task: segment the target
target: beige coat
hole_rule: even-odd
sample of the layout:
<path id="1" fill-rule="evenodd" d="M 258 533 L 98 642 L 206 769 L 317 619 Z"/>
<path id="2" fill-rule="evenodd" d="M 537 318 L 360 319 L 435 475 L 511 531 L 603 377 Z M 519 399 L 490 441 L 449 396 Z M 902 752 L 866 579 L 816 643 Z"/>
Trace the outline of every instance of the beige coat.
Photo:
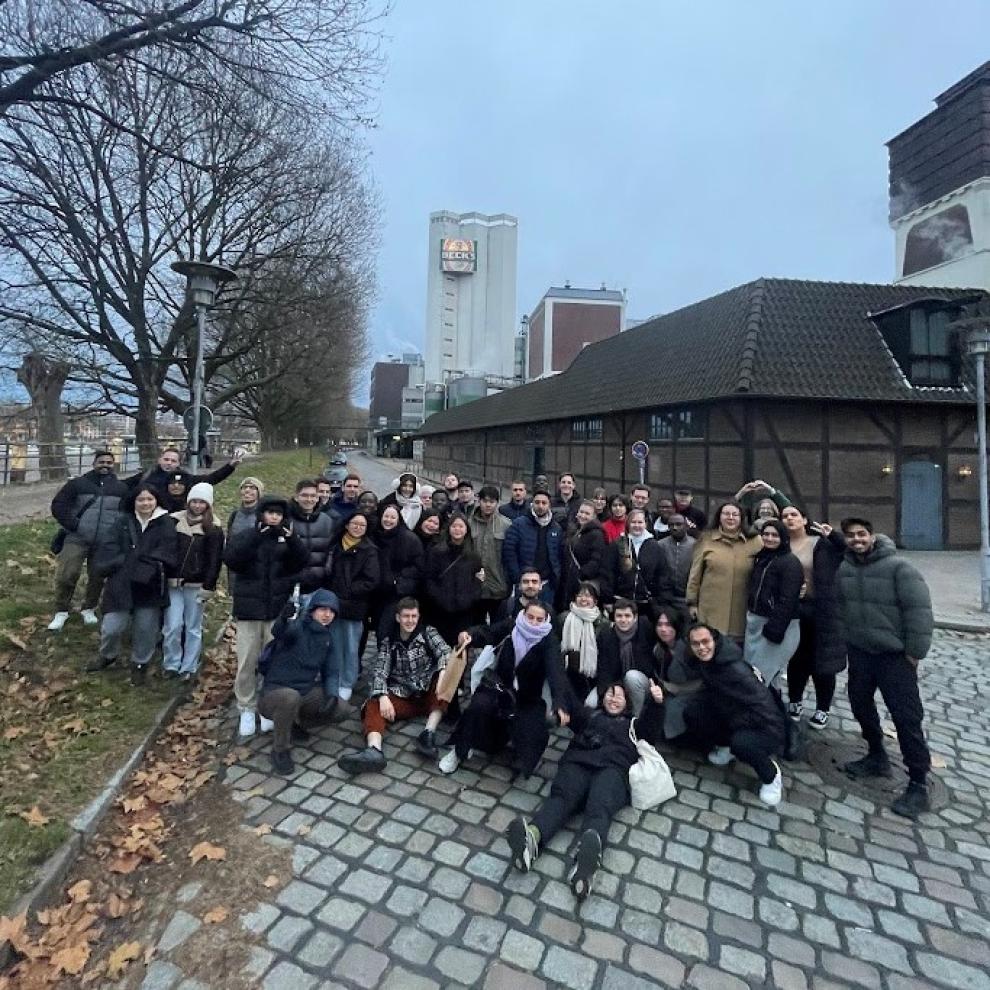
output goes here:
<path id="1" fill-rule="evenodd" d="M 707 623 L 726 635 L 741 638 L 745 633 L 748 584 L 755 556 L 763 546 L 759 536 L 748 537 L 741 533 L 731 538 L 719 530 L 708 530 L 697 541 L 687 585 L 686 598 L 688 605 L 698 607 L 698 620 Z"/>

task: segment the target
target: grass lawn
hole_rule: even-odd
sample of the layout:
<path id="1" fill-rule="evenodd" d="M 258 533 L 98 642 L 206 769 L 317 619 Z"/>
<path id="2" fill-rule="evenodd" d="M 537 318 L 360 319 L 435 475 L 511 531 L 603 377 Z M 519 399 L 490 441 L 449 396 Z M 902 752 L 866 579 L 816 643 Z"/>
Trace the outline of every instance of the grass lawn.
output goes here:
<path id="1" fill-rule="evenodd" d="M 55 561 L 47 552 L 56 524 L 48 520 L 0 527 L 0 915 L 31 885 L 36 867 L 70 834 L 69 822 L 96 794 L 133 749 L 175 688 L 152 675 L 144 688 L 131 687 L 126 669 L 114 669 L 98 674 L 83 674 L 83 665 L 97 653 L 98 629 L 84 627 L 75 613 L 59 635 L 45 630 L 50 617 Z M 234 475 L 216 488 L 215 516 L 222 524 L 238 501 L 237 480 L 247 474 L 260 477 L 268 493 L 290 494 L 297 479 L 319 473 L 325 464 L 321 450 L 300 450 L 263 455 L 243 463 Z M 208 625 L 215 631 L 226 618 L 230 602 L 219 593 L 208 609 Z M 77 604 L 82 593 L 85 574 L 76 591 Z"/>

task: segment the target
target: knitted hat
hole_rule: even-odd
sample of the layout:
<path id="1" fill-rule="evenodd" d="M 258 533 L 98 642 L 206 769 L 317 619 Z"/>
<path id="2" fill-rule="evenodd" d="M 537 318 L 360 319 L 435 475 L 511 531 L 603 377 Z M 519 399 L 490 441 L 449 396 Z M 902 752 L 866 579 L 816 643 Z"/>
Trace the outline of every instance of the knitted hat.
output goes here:
<path id="1" fill-rule="evenodd" d="M 204 482 L 197 482 L 190 490 L 187 497 L 187 501 L 198 499 L 204 501 L 212 508 L 214 501 L 214 490 L 211 484 Z"/>
<path id="2" fill-rule="evenodd" d="M 247 476 L 242 479 L 239 486 L 239 490 L 243 490 L 244 486 L 252 486 L 256 488 L 259 494 L 259 499 L 264 493 L 264 485 L 258 478 L 251 476 Z"/>

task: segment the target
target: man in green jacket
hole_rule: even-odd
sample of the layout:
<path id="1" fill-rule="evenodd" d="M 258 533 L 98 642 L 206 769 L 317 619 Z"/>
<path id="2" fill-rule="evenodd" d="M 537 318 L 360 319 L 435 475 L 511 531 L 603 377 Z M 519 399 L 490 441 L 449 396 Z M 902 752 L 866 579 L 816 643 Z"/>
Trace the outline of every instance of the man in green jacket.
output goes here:
<path id="1" fill-rule="evenodd" d="M 486 485 L 479 490 L 479 500 L 468 512 L 469 528 L 476 552 L 480 555 L 485 576 L 481 596 L 473 610 L 473 623 L 479 625 L 498 621 L 506 616 L 506 602 L 510 588 L 503 571 L 502 558 L 503 542 L 512 522 L 498 511 L 499 491 L 494 486 Z"/>
<path id="2" fill-rule="evenodd" d="M 893 720 L 909 780 L 907 789 L 892 805 L 893 812 L 913 819 L 930 808 L 927 779 L 932 763 L 922 727 L 924 713 L 918 686 L 917 668 L 931 646 L 933 615 L 929 590 L 921 574 L 897 553 L 893 540 L 874 532 L 870 520 L 849 517 L 840 523 L 848 548 L 837 575 L 848 649 L 848 689 L 851 709 L 869 746 L 866 756 L 845 765 L 844 770 L 855 778 L 891 775 L 890 763 L 884 748 L 882 728 L 874 698 L 878 688 Z"/>

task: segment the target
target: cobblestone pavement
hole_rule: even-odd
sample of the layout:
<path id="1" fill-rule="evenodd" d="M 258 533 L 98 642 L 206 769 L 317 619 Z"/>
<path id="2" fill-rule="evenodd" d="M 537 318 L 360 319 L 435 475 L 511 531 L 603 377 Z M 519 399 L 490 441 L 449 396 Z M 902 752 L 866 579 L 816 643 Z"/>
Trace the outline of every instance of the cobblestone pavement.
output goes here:
<path id="1" fill-rule="evenodd" d="M 268 774 L 267 740 L 256 740 L 247 759 L 231 767 L 226 779 L 252 827 L 267 822 L 274 830 L 264 841 L 291 846 L 295 878 L 237 921 L 255 942 L 247 969 L 258 986 L 294 990 L 322 987 L 421 988 L 455 986 L 631 990 L 659 986 L 719 990 L 771 986 L 786 990 L 990 988 L 990 815 L 990 719 L 988 715 L 990 640 L 941 632 L 922 672 L 929 736 L 949 802 L 915 824 L 897 817 L 866 791 L 856 793 L 799 763 L 786 766 L 785 801 L 773 812 L 757 803 L 753 775 L 670 753 L 680 795 L 656 812 L 623 811 L 614 825 L 596 893 L 578 910 L 565 880 L 572 831 L 557 836 L 528 875 L 513 870 L 502 832 L 511 816 L 537 806 L 567 739 L 558 731 L 538 777 L 514 785 L 504 764 L 469 765 L 447 778 L 414 753 L 414 724 L 386 738 L 387 770 L 348 780 L 335 766 L 341 750 L 359 744 L 356 721 L 325 729 L 295 753 L 301 768 L 289 781 Z M 168 990 L 183 983 L 183 943 L 200 923 L 182 908 L 172 913 L 143 987 Z M 814 747 L 838 747 L 858 736 L 842 700 L 828 729 L 810 741 Z"/>

